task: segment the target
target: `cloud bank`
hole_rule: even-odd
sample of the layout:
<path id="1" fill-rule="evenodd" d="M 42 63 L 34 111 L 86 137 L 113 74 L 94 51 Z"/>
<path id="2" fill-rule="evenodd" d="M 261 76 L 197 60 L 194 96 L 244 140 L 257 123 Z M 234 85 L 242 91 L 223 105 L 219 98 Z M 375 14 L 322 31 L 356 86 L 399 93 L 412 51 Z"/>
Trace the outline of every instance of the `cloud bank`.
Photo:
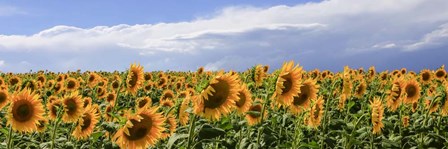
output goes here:
<path id="1" fill-rule="evenodd" d="M 329 69 L 335 71 L 341 70 L 345 64 L 356 68 L 374 65 L 381 70 L 405 67 L 415 70 L 426 68 L 434 69 L 448 62 L 444 55 L 447 55 L 448 41 L 448 1 L 444 0 L 398 0 L 394 1 L 386 0 L 329 0 L 315 3 L 300 4 L 293 6 L 276 6 L 265 8 L 235 6 L 222 9 L 214 15 L 185 22 L 128 25 L 122 24 L 111 26 L 99 26 L 91 28 L 81 28 L 65 25 L 55 26 L 32 35 L 0 35 L 0 58 L 9 63 L 0 67 L 2 71 L 25 72 L 32 70 L 48 69 L 52 71 L 83 70 L 124 70 L 132 63 L 137 62 L 143 64 L 146 70 L 194 70 L 201 66 L 211 70 L 245 70 L 257 64 L 268 64 L 278 69 L 284 61 L 293 60 L 300 63 L 306 69 Z"/>

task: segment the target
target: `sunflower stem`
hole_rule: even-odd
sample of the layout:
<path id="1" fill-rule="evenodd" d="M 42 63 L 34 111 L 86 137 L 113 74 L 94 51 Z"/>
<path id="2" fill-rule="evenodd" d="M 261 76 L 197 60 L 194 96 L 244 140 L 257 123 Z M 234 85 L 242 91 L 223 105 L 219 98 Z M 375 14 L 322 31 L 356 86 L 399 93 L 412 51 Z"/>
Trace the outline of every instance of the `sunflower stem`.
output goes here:
<path id="1" fill-rule="evenodd" d="M 13 135 L 12 137 L 13 132 L 12 129 L 12 125 L 10 125 L 8 136 L 7 148 L 10 149 L 12 149 L 13 144 L 12 140 L 14 139 L 12 139 Z"/>
<path id="2" fill-rule="evenodd" d="M 190 149 L 191 144 L 194 131 L 194 126 L 195 126 L 194 124 L 196 120 L 196 115 L 193 115 L 193 117 L 190 122 L 189 135 L 187 145 L 187 149 Z"/>

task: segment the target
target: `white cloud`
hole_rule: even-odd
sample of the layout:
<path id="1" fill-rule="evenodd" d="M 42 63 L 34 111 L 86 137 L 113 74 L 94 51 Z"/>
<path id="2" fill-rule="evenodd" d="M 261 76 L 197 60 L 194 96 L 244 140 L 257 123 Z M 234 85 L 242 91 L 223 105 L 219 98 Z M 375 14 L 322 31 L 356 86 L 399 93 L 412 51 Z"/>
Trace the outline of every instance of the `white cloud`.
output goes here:
<path id="1" fill-rule="evenodd" d="M 348 62 L 363 65 L 369 65 L 379 62 L 369 57 L 355 61 L 354 56 L 372 52 L 396 51 L 397 56 L 399 52 L 411 49 L 424 49 L 429 47 L 423 45 L 439 43 L 446 43 L 446 26 L 439 26 L 448 22 L 448 9 L 444 9 L 448 4 L 447 0 L 434 0 L 429 3 L 423 0 L 380 0 L 376 1 L 364 0 L 329 0 L 315 3 L 300 4 L 293 6 L 276 6 L 267 8 L 247 7 L 238 6 L 225 8 L 214 15 L 185 22 L 129 25 L 125 24 L 113 26 L 99 26 L 91 28 L 83 28 L 62 25 L 53 27 L 31 35 L 0 35 L 0 53 L 8 54 L 31 63 L 36 63 L 35 67 L 60 71 L 77 68 L 86 69 L 98 69 L 109 70 L 126 68 L 129 63 L 140 62 L 153 69 L 195 70 L 199 66 L 205 65 L 208 69 L 232 69 L 243 70 L 259 63 L 280 66 L 284 60 L 295 59 L 311 67 L 332 68 L 342 66 Z M 49 61 L 39 61 L 44 58 Z"/>
<path id="2" fill-rule="evenodd" d="M 5 61 L 4 60 L 0 60 L 0 67 L 4 66 L 5 65 Z"/>
<path id="3" fill-rule="evenodd" d="M 440 46 L 447 45 L 448 39 L 448 24 L 443 24 L 437 29 L 425 35 L 424 36 L 422 39 L 417 42 L 406 46 L 406 50 L 413 51 L 411 50 L 416 50 L 428 48 Z"/>

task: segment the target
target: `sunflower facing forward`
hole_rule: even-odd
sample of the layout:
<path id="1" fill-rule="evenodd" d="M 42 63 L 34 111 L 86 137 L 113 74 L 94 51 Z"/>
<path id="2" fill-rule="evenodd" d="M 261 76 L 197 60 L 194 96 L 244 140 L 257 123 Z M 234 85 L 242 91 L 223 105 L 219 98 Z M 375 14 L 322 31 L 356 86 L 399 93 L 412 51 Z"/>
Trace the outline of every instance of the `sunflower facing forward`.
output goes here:
<path id="1" fill-rule="evenodd" d="M 417 81 L 416 81 L 413 79 L 407 82 L 404 88 L 404 90 L 406 94 L 406 96 L 404 100 L 404 103 L 409 104 L 413 103 L 418 102 L 418 101 L 420 97 L 420 86 Z"/>
<path id="2" fill-rule="evenodd" d="M 88 138 L 92 133 L 94 129 L 95 126 L 98 122 L 99 117 L 97 111 L 97 106 L 93 106 L 89 105 L 84 111 L 82 116 L 83 117 L 79 119 L 76 127 L 72 134 L 76 139 L 80 140 Z"/>
<path id="3" fill-rule="evenodd" d="M 223 75 L 220 72 L 216 77 L 212 79 L 207 87 L 202 91 L 201 95 L 197 96 L 197 100 L 194 100 L 195 104 L 194 111 L 196 114 L 206 118 L 210 120 L 218 120 L 222 117 L 220 116 L 229 114 L 235 105 L 235 100 L 238 99 L 238 77 L 229 73 Z"/>
<path id="4" fill-rule="evenodd" d="M 241 85 L 240 88 L 238 96 L 239 97 L 238 100 L 237 99 L 235 103 L 237 110 L 237 111 L 239 114 L 243 114 L 247 112 L 249 109 L 252 103 L 252 95 L 248 89 L 246 85 Z"/>
<path id="5" fill-rule="evenodd" d="M 11 104 L 8 111 L 8 125 L 11 125 L 13 130 L 21 132 L 31 132 L 39 130 L 37 126 L 39 124 L 39 120 L 43 120 L 44 119 L 43 115 L 45 111 L 42 104 L 38 99 L 38 95 L 31 91 L 26 89 L 12 97 Z"/>
<path id="6" fill-rule="evenodd" d="M 294 62 L 290 61 L 283 64 L 281 71 L 277 79 L 276 85 L 276 89 L 273 95 L 274 100 L 279 104 L 285 106 L 289 106 L 292 102 L 295 96 L 300 93 L 300 84 L 302 76 L 301 74 L 302 72 L 302 67 L 294 66 Z"/>
<path id="7" fill-rule="evenodd" d="M 143 108 L 138 111 L 135 115 L 129 115 L 126 124 L 120 129 L 117 132 L 112 139 L 122 148 L 133 149 L 143 149 L 156 144 L 160 140 L 162 133 L 165 129 L 163 126 L 165 120 L 161 114 L 156 112 L 158 108 Z"/>
<path id="8" fill-rule="evenodd" d="M 138 89 L 142 86 L 144 79 L 144 72 L 143 67 L 139 64 L 132 64 L 130 67 L 127 77 L 126 81 L 127 87 L 127 91 L 132 94 L 136 94 Z"/>
<path id="9" fill-rule="evenodd" d="M 64 108 L 64 113 L 62 117 L 62 120 L 67 123 L 74 122 L 75 122 L 82 116 L 84 108 L 83 107 L 83 101 L 81 97 L 78 93 L 77 91 L 76 91 L 64 96 L 62 103 L 62 104 Z"/>
<path id="10" fill-rule="evenodd" d="M 294 98 L 290 107 L 289 107 L 291 112 L 296 114 L 301 112 L 310 108 L 311 99 L 312 100 L 313 100 L 317 99 L 317 95 L 319 88 L 315 80 L 311 79 L 307 79 L 309 80 L 304 81 L 300 88 L 300 90 L 301 92 L 296 96 Z"/>

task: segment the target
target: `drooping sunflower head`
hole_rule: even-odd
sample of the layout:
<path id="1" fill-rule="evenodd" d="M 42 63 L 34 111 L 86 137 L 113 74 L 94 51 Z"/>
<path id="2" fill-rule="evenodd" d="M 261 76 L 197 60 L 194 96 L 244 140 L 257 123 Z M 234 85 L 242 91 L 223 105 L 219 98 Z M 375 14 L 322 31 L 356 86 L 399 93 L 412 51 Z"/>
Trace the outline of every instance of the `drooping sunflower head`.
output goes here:
<path id="1" fill-rule="evenodd" d="M 235 105 L 235 100 L 238 99 L 238 89 L 239 91 L 238 82 L 238 77 L 229 73 L 225 74 L 220 73 L 210 81 L 208 86 L 204 89 L 194 102 L 195 107 L 194 108 L 194 112 L 198 115 L 206 118 L 210 120 L 219 120 L 223 116 L 229 114 Z"/>
<path id="2" fill-rule="evenodd" d="M 166 130 L 163 132 L 161 138 L 164 139 L 168 138 L 169 137 L 173 134 L 175 133 L 177 126 L 177 124 L 175 116 L 171 114 L 168 114 L 164 121 Z"/>
<path id="3" fill-rule="evenodd" d="M 307 125 L 313 128 L 317 128 L 321 123 L 321 121 L 324 111 L 324 101 L 322 97 L 318 97 L 320 98 L 313 98 L 313 105 L 310 110 L 309 117 L 307 120 Z"/>
<path id="4" fill-rule="evenodd" d="M 76 139 L 81 140 L 88 138 L 92 133 L 96 124 L 98 123 L 99 115 L 98 117 L 97 109 L 92 106 L 88 106 L 83 112 L 82 116 L 79 119 L 76 127 L 72 134 Z"/>
<path id="5" fill-rule="evenodd" d="M 396 110 L 401 104 L 403 100 L 404 99 L 402 99 L 405 92 L 404 89 L 405 89 L 404 87 L 405 83 L 400 79 L 395 79 L 392 83 L 391 89 L 390 89 L 387 102 L 386 105 L 391 111 L 396 111 Z"/>
<path id="6" fill-rule="evenodd" d="M 362 98 L 365 93 L 367 89 L 367 85 L 365 81 L 362 80 L 355 88 L 355 97 L 360 98 Z"/>
<path id="7" fill-rule="evenodd" d="M 97 97 L 101 99 L 101 98 L 105 98 L 108 94 L 106 92 L 106 88 L 105 88 L 101 86 L 102 87 L 97 87 L 96 92 Z"/>
<path id="8" fill-rule="evenodd" d="M 405 128 L 409 126 L 410 118 L 409 116 L 403 116 L 402 121 L 403 127 L 405 127 Z"/>
<path id="9" fill-rule="evenodd" d="M 160 113 L 156 113 L 157 109 L 155 108 L 146 108 L 148 109 L 143 109 L 139 111 L 134 115 L 130 115 L 125 125 L 120 129 L 116 133 L 113 138 L 114 142 L 118 144 L 121 148 L 134 149 L 142 149 L 147 148 L 156 144 L 160 140 L 162 133 L 165 129 L 163 126 L 165 120 Z"/>
<path id="10" fill-rule="evenodd" d="M 64 108 L 64 113 L 62 117 L 62 120 L 67 123 L 75 122 L 82 116 L 84 108 L 83 105 L 83 101 L 81 97 L 76 90 L 75 92 L 73 92 L 64 96 L 63 99 L 62 104 Z"/>
<path id="11" fill-rule="evenodd" d="M 187 97 L 183 99 L 178 111 L 178 117 L 179 123 L 183 126 L 184 126 L 188 123 L 189 117 L 189 113 L 186 111 L 189 106 L 190 106 L 191 98 L 192 97 L 188 96 Z"/>
<path id="12" fill-rule="evenodd" d="M 370 101 L 371 109 L 371 121 L 373 125 L 373 130 L 372 130 L 374 134 L 376 134 L 381 133 L 381 130 L 384 126 L 383 122 L 382 124 L 384 110 L 383 107 L 381 99 L 377 98 L 376 98 L 372 101 Z"/>
<path id="13" fill-rule="evenodd" d="M 236 107 L 239 114 L 245 114 L 249 109 L 252 104 L 252 95 L 245 84 L 244 84 L 240 86 L 240 90 L 238 92 L 238 98 L 235 102 Z"/>
<path id="14" fill-rule="evenodd" d="M 132 64 L 129 69 L 126 81 L 127 89 L 128 92 L 132 94 L 136 94 L 138 89 L 142 86 L 144 79 L 144 74 L 143 67 L 139 64 Z"/>
<path id="15" fill-rule="evenodd" d="M 319 87 L 314 79 L 306 79 L 308 80 L 304 81 L 300 87 L 300 93 L 295 96 L 290 107 L 289 107 L 291 112 L 296 114 L 309 109 L 310 107 L 311 100 L 316 99 L 317 99 L 317 95 Z"/>
<path id="16" fill-rule="evenodd" d="M 254 74 L 254 81 L 256 86 L 261 86 L 263 82 L 263 81 L 267 76 L 263 66 L 261 65 L 257 65 L 254 70 L 255 71 Z"/>
<path id="17" fill-rule="evenodd" d="M 420 74 L 420 81 L 424 84 L 429 84 L 432 80 L 432 72 L 430 70 L 426 69 L 425 69 L 421 71 Z"/>
<path id="18" fill-rule="evenodd" d="M 284 63 L 282 67 L 281 71 L 277 79 L 276 85 L 276 89 L 274 93 L 273 97 L 275 100 L 279 105 L 288 106 L 291 104 L 295 96 L 300 93 L 300 85 L 302 77 L 301 72 L 302 74 L 302 67 L 296 66 L 294 68 L 294 63 L 295 62 L 291 61 L 290 62 Z"/>
<path id="19" fill-rule="evenodd" d="M 168 78 L 166 77 L 161 77 L 157 83 L 157 87 L 160 88 L 165 88 L 167 86 L 168 82 Z"/>
<path id="20" fill-rule="evenodd" d="M 420 86 L 417 81 L 416 81 L 413 79 L 408 81 L 407 82 L 405 86 L 404 90 L 406 94 L 406 96 L 404 100 L 404 103 L 408 104 L 413 103 L 418 101 L 420 97 Z"/>
<path id="21" fill-rule="evenodd" d="M 42 104 L 39 100 L 38 95 L 31 91 L 27 89 L 18 93 L 12 97 L 11 104 L 8 111 L 8 125 L 11 125 L 13 130 L 21 132 L 25 132 L 29 133 L 30 132 L 37 131 L 37 126 L 40 120 L 44 119 L 43 115 L 45 112 Z"/>
<path id="22" fill-rule="evenodd" d="M 104 111 L 103 116 L 106 121 L 113 121 L 114 118 L 113 117 L 111 114 L 111 113 L 113 109 L 113 105 L 111 104 L 110 104 L 107 106 L 106 107 Z"/>
<path id="23" fill-rule="evenodd" d="M 0 90 L 0 112 L 1 110 L 9 101 L 9 95 L 8 91 L 4 90 Z"/>

